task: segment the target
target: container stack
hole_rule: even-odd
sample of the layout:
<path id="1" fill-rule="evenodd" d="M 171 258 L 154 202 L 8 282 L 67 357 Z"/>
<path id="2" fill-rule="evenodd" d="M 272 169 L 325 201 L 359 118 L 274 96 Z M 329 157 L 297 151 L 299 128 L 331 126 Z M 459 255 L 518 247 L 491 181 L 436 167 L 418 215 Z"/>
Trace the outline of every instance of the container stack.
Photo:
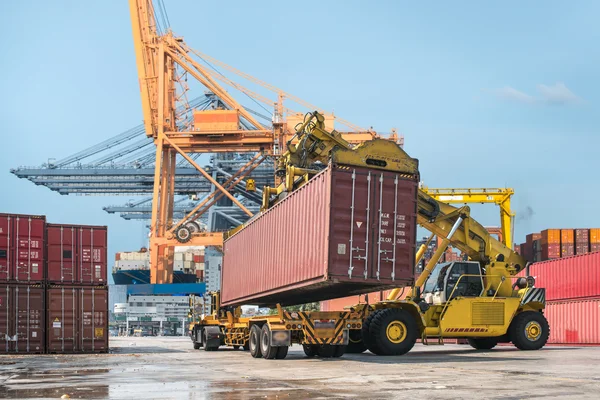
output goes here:
<path id="1" fill-rule="evenodd" d="M 0 353 L 75 353 L 106 352 L 108 348 L 108 313 L 107 266 L 107 227 L 48 224 L 44 216 L 35 216 L 11 214 L 0 214 Z"/>
<path id="2" fill-rule="evenodd" d="M 546 304 L 545 315 L 551 327 L 549 343 L 564 344 L 600 344 L 600 251 L 553 260 L 535 263 L 530 266 L 530 274 L 536 278 L 536 287 L 546 288 Z"/>
<path id="3" fill-rule="evenodd" d="M 529 262 L 538 262 L 584 254 L 591 252 L 600 251 L 600 229 L 594 228 L 590 229 L 547 229 L 539 233 L 533 233 L 526 236 L 526 241 L 519 245 L 514 245 L 520 249 L 519 253 Z"/>

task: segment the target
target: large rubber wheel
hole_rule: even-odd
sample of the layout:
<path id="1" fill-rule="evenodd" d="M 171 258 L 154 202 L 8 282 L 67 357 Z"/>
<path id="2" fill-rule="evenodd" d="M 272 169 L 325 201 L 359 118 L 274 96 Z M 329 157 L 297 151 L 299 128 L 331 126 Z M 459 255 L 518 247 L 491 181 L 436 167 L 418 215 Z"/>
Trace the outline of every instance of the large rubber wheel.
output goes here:
<path id="1" fill-rule="evenodd" d="M 324 358 L 330 358 L 334 357 L 335 353 L 335 347 L 337 346 L 329 345 L 319 345 L 318 348 L 318 353 L 319 357 Z"/>
<path id="2" fill-rule="evenodd" d="M 263 358 L 268 359 L 275 359 L 278 351 L 278 347 L 272 346 L 271 341 L 271 332 L 269 327 L 266 323 L 262 328 L 260 343 L 261 351 L 263 355 Z"/>
<path id="3" fill-rule="evenodd" d="M 410 313 L 401 309 L 385 309 L 376 313 L 370 324 L 369 329 L 370 336 L 374 342 L 373 349 L 369 349 L 378 355 L 401 355 L 406 353 L 412 349 L 417 339 L 418 333 L 418 327 L 416 321 Z"/>
<path id="4" fill-rule="evenodd" d="M 318 345 L 302 344 L 304 352 L 307 357 L 315 357 L 317 354 L 318 356 Z"/>
<path id="5" fill-rule="evenodd" d="M 209 346 L 207 345 L 208 341 L 208 334 L 206 330 L 203 331 L 203 336 L 204 350 L 207 351 L 217 351 L 219 346 Z"/>
<path id="6" fill-rule="evenodd" d="M 248 351 L 250 349 L 250 345 L 249 340 L 242 346 L 242 348 L 244 351 Z"/>
<path id="7" fill-rule="evenodd" d="M 498 343 L 498 342 L 497 338 L 493 337 L 489 337 L 487 338 L 467 338 L 469 345 L 475 349 L 482 350 L 489 350 L 495 347 Z"/>
<path id="8" fill-rule="evenodd" d="M 195 350 L 197 350 L 201 348 L 201 343 L 195 342 L 193 344 Z"/>
<path id="9" fill-rule="evenodd" d="M 511 323 L 509 329 L 509 333 L 512 343 L 521 350 L 537 350 L 543 347 L 548 341 L 550 330 L 548 322 L 542 313 L 534 311 L 527 311 L 516 315 Z"/>
<path id="10" fill-rule="evenodd" d="M 351 353 L 355 354 L 362 353 L 367 350 L 367 348 L 363 341 L 361 331 L 357 330 L 349 330 L 349 337 L 348 344 L 346 348 L 346 353 Z"/>
<path id="11" fill-rule="evenodd" d="M 345 345 L 335 345 L 334 348 L 334 352 L 333 357 L 338 358 L 343 356 L 347 349 L 347 346 Z"/>
<path id="12" fill-rule="evenodd" d="M 192 237 L 192 233 L 187 227 L 183 226 L 182 226 L 175 232 L 175 236 L 177 240 L 181 243 L 186 243 L 190 241 Z"/>
<path id="13" fill-rule="evenodd" d="M 285 359 L 288 353 L 289 347 L 287 346 L 279 346 L 275 357 L 277 359 Z"/>
<path id="14" fill-rule="evenodd" d="M 370 327 L 373 320 L 378 313 L 383 310 L 378 310 L 371 313 L 365 320 L 362 327 L 361 332 L 362 341 L 365 347 L 373 353 L 378 354 L 381 352 L 376 346 L 375 342 L 373 338 L 370 333 Z"/>
<path id="15" fill-rule="evenodd" d="M 257 325 L 253 325 L 250 331 L 249 342 L 249 348 L 252 358 L 262 358 L 262 354 L 260 346 L 261 329 Z"/>

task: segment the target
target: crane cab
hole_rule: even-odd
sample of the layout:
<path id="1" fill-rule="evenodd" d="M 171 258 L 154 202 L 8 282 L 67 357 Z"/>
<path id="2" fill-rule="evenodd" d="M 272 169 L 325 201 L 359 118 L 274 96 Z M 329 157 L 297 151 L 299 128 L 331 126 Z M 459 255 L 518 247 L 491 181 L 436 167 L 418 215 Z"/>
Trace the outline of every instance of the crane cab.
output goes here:
<path id="1" fill-rule="evenodd" d="M 456 262 L 438 263 L 425 283 L 422 295 L 425 302 L 430 305 L 440 305 L 457 297 L 479 297 L 483 295 L 485 286 L 484 283 L 484 275 L 481 267 L 478 262 L 466 261 L 454 261 Z"/>

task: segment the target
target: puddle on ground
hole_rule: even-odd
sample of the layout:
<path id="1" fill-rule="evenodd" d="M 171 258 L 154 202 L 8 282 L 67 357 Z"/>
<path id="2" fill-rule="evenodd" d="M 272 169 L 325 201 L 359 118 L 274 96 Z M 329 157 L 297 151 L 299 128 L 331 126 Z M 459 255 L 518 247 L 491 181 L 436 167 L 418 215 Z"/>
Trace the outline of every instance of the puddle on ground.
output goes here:
<path id="1" fill-rule="evenodd" d="M 68 394 L 71 399 L 107 398 L 109 397 L 109 387 L 105 385 L 100 386 L 76 387 L 71 386 L 66 387 L 19 389 L 9 389 L 3 386 L 0 386 L 0 398 L 9 399 L 42 398 L 53 398 L 60 399 L 62 395 Z"/>

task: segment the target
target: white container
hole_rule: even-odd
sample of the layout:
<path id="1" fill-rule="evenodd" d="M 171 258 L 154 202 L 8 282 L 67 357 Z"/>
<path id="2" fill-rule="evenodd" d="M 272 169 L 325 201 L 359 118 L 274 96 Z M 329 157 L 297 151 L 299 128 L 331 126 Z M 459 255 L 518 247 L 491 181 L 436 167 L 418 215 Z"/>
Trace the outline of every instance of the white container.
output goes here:
<path id="1" fill-rule="evenodd" d="M 181 260 L 175 260 L 173 264 L 173 270 L 176 271 L 183 271 L 184 267 L 184 262 Z"/>
<path id="2" fill-rule="evenodd" d="M 177 261 L 182 261 L 184 260 L 183 255 L 185 253 L 176 252 L 174 255 L 174 260 Z"/>

